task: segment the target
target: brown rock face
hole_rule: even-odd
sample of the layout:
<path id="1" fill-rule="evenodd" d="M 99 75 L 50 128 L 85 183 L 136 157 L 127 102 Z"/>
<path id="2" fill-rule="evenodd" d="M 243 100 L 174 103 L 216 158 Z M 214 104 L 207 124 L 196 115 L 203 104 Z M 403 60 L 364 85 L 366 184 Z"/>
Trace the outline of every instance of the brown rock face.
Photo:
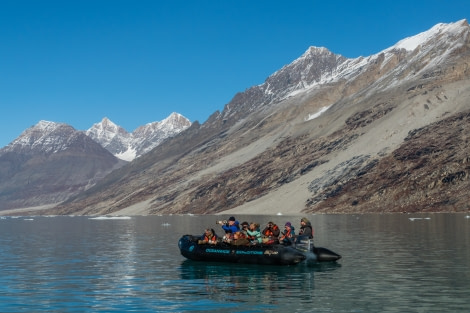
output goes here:
<path id="1" fill-rule="evenodd" d="M 470 210 L 469 196 L 470 184 L 469 176 L 470 170 L 470 109 L 422 128 L 411 131 L 403 144 L 390 155 L 370 163 L 368 167 L 363 167 L 354 177 L 345 184 L 333 184 L 329 189 L 322 192 L 322 202 L 316 205 L 311 200 L 305 211 L 310 212 L 461 212 Z"/>

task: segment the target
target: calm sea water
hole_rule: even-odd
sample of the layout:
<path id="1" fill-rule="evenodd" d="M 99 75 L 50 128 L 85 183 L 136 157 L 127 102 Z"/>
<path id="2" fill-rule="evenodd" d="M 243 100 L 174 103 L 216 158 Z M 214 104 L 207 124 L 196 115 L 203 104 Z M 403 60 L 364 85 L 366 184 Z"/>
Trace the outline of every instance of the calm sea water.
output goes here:
<path id="1" fill-rule="evenodd" d="M 315 245 L 326 247 L 342 255 L 343 259 L 335 264 L 312 265 L 302 264 L 288 267 L 202 263 L 185 260 L 180 254 L 176 244 L 182 234 L 201 234 L 205 227 L 214 227 L 218 233 L 222 234 L 215 221 L 224 217 L 206 216 L 160 216 L 113 219 L 81 217 L 1 217 L 0 222 L 0 312 L 281 312 L 470 312 L 470 217 L 465 214 L 448 214 L 414 215 L 398 214 L 394 215 L 308 215 L 315 229 Z M 256 221 L 264 224 L 271 220 L 282 225 L 288 220 L 298 227 L 301 216 L 236 216 L 241 221 Z"/>

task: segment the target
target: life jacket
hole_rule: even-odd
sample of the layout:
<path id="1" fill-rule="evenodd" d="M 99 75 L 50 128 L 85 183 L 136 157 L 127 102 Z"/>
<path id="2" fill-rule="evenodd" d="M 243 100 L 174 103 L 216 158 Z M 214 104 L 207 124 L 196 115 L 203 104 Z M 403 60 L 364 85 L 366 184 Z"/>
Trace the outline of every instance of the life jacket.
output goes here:
<path id="1" fill-rule="evenodd" d="M 269 230 L 269 228 L 265 230 L 264 235 L 268 237 L 274 236 L 274 234 L 272 230 L 273 229 L 278 229 L 278 226 L 277 225 L 273 225 L 271 230 L 270 228 Z"/>
<path id="2" fill-rule="evenodd" d="M 207 235 L 205 235 L 203 240 L 206 241 L 215 241 L 217 240 L 217 236 L 215 234 L 209 235 L 205 234 Z"/>
<path id="3" fill-rule="evenodd" d="M 237 239 L 242 239 L 247 238 L 247 234 L 246 233 L 242 231 L 237 231 L 239 232 L 234 233 L 234 237 L 237 237 Z"/>
<path id="4" fill-rule="evenodd" d="M 285 232 L 283 234 L 280 238 L 281 239 L 287 238 L 291 238 L 292 236 L 292 230 L 290 229 Z"/>

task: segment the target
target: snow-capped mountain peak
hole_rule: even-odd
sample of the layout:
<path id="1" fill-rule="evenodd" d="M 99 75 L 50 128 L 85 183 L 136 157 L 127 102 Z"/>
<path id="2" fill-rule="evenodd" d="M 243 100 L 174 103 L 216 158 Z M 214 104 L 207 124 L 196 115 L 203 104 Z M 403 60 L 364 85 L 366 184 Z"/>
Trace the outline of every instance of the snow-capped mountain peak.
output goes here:
<path id="1" fill-rule="evenodd" d="M 309 47 L 300 57 L 269 76 L 264 83 L 250 88 L 242 93 L 237 93 L 218 118 L 224 119 L 240 114 L 244 114 L 255 111 L 267 105 L 280 102 L 288 98 L 325 84 L 333 83 L 342 80 L 349 81 L 360 76 L 379 65 L 383 70 L 394 71 L 397 77 L 404 75 L 417 75 L 419 72 L 400 74 L 407 71 L 408 64 L 423 57 L 428 54 L 426 58 L 430 60 L 429 65 L 440 64 L 447 56 L 463 46 L 470 36 L 469 23 L 465 19 L 454 23 L 436 25 L 429 30 L 411 37 L 402 40 L 390 47 L 368 57 L 348 58 L 335 54 L 323 47 Z M 425 66 L 420 69 L 421 73 L 430 67 Z M 441 55 L 438 51 L 445 53 L 445 55 Z"/>
<path id="2" fill-rule="evenodd" d="M 17 138 L 8 145 L 1 149 L 2 153 L 9 152 L 20 152 L 27 154 L 41 153 L 52 154 L 69 149 L 83 134 L 67 124 L 41 120 L 35 125 L 27 129 Z"/>
<path id="3" fill-rule="evenodd" d="M 442 23 L 437 24 L 428 30 L 413 36 L 403 39 L 398 42 L 393 46 L 386 50 L 397 49 L 404 49 L 408 51 L 413 51 L 419 46 L 428 42 L 432 39 L 445 34 L 452 36 L 459 35 L 465 27 L 468 27 L 468 22 L 464 19 L 457 22 L 453 23 L 446 24 Z"/>
<path id="4" fill-rule="evenodd" d="M 111 145 L 115 137 L 118 136 L 122 138 L 127 138 L 131 135 L 123 128 L 117 125 L 110 120 L 106 117 L 104 117 L 101 122 L 93 124 L 91 128 L 86 131 L 86 135 L 90 136 L 92 138 L 97 141 L 106 148 L 107 146 Z"/>
<path id="5" fill-rule="evenodd" d="M 91 128 L 86 131 L 87 135 L 100 144 L 114 155 L 119 158 L 126 161 L 130 161 L 154 148 L 166 139 L 177 134 L 192 125 L 189 120 L 180 114 L 173 113 L 163 120 L 149 123 L 136 129 L 131 134 L 123 128 L 117 125 L 107 118 L 103 118 L 101 122 L 94 124 Z"/>
<path id="6" fill-rule="evenodd" d="M 40 149 L 44 152 L 52 153 L 63 150 L 66 148 L 67 137 L 75 131 L 72 127 L 66 124 L 42 120 L 35 125 L 27 129 L 17 138 L 3 149 L 4 152 L 9 151 L 31 151 Z"/>

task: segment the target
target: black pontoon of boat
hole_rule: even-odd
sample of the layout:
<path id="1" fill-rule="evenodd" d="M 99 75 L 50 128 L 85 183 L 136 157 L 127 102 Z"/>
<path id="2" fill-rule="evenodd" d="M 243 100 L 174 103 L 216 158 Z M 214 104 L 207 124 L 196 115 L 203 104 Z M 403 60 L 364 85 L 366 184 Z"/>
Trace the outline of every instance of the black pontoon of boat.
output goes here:
<path id="1" fill-rule="evenodd" d="M 178 245 L 182 255 L 190 260 L 201 261 L 219 262 L 242 263 L 270 265 L 294 265 L 306 260 L 316 262 L 333 262 L 339 260 L 341 256 L 325 248 L 318 247 L 314 247 L 313 240 L 299 238 L 290 245 L 280 244 L 233 245 L 222 242 L 215 244 L 198 244 L 200 236 L 185 235 L 180 238 Z"/>

